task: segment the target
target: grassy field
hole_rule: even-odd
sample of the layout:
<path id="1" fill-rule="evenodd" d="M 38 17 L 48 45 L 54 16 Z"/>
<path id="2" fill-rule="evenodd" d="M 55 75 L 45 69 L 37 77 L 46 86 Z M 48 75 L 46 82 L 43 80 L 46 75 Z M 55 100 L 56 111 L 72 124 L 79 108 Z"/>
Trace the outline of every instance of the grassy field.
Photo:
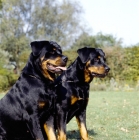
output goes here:
<path id="1" fill-rule="evenodd" d="M 90 140 L 139 140 L 139 92 L 90 92 L 90 97 L 89 104 L 87 110 L 87 124 Z M 73 118 L 72 121 L 67 125 L 68 129 L 68 140 L 80 140 L 80 137 L 75 118 L 74 120 Z"/>
<path id="2" fill-rule="evenodd" d="M 5 94 L 4 93 L 0 93 L 0 100 Z"/>
<path id="3" fill-rule="evenodd" d="M 87 124 L 90 140 L 139 140 L 139 92 L 118 92 L 109 92 L 102 92 L 97 91 L 93 92 L 90 92 L 90 97 L 89 104 L 87 110 Z M 71 121 L 67 126 L 67 134 L 68 140 L 80 140 L 80 137 L 76 122 L 74 117 Z M 0 97 L 4 96 L 0 93 Z"/>

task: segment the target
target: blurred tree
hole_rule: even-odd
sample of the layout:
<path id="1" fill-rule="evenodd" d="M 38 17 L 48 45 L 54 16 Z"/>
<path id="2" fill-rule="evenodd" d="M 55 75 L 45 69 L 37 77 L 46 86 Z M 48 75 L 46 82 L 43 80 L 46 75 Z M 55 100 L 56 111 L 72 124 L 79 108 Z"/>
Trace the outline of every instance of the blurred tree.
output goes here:
<path id="1" fill-rule="evenodd" d="M 12 36 L 16 38 L 20 36 L 25 36 L 29 38 L 31 40 L 41 39 L 54 40 L 56 41 L 63 46 L 69 46 L 76 35 L 77 36 L 83 29 L 80 23 L 82 10 L 80 6 L 76 1 L 64 0 L 61 3 L 57 0 L 29 0 L 31 1 L 25 0 L 3 0 L 3 4 L 2 15 L 3 15 L 2 20 L 1 27 L 2 25 L 2 40 Z"/>
<path id="2" fill-rule="evenodd" d="M 2 8 L 2 0 L 0 0 L 0 11 Z"/>
<path id="3" fill-rule="evenodd" d="M 15 74 L 13 74 L 14 68 L 14 66 L 10 63 L 8 59 L 10 56 L 8 52 L 0 49 L 0 91 L 3 90 L 7 90 L 7 88 L 8 88 L 12 85 L 14 84 L 17 79 L 17 75 Z"/>
<path id="4" fill-rule="evenodd" d="M 118 47 L 120 46 L 121 48 L 122 44 L 122 40 L 120 39 L 118 39 L 112 35 L 105 35 L 101 33 L 99 33 L 96 35 L 89 35 L 88 33 L 84 32 L 75 40 L 75 41 L 72 46 L 71 49 L 76 50 L 79 48 L 85 47 L 85 46 L 98 48 L 111 47 Z"/>
<path id="5" fill-rule="evenodd" d="M 58 3 L 58 1 L 54 0 L 55 1 L 47 0 L 43 0 L 44 3 L 42 4 L 41 5 L 42 1 L 37 0 L 34 4 L 34 11 L 32 8 L 30 23 L 28 28 L 28 34 L 29 36 L 33 36 L 36 39 L 41 38 L 45 38 L 49 40 L 54 40 L 61 44 L 63 46 L 67 46 L 68 48 L 70 44 L 71 45 L 73 39 L 81 32 L 81 28 L 82 28 L 80 24 L 81 18 L 81 16 L 80 16 L 82 12 L 81 7 L 75 2 L 70 2 L 70 0 L 63 0 L 63 2 L 62 3 Z M 39 8 L 38 6 L 39 4 Z"/>
<path id="6" fill-rule="evenodd" d="M 100 47 L 97 43 L 95 38 L 94 37 L 89 35 L 88 33 L 84 32 L 78 37 L 78 40 L 77 38 L 71 47 L 71 50 L 76 50 L 83 47 L 88 47 L 86 46 L 90 47 L 99 48 Z"/>
<path id="7" fill-rule="evenodd" d="M 9 58 L 9 56 L 10 56 L 8 52 L 5 51 L 0 49 L 0 66 L 3 66 L 4 64 L 8 64 L 9 62 L 7 58 Z"/>
<path id="8" fill-rule="evenodd" d="M 131 47 L 126 48 L 118 47 L 107 47 L 103 48 L 104 51 L 106 55 L 107 60 L 106 58 L 108 64 L 111 69 L 109 74 L 108 76 L 109 80 L 111 78 L 113 78 L 118 81 L 124 81 L 128 82 L 135 83 L 139 80 L 139 64 L 138 66 L 139 58 L 139 46 L 133 46 Z"/>
<path id="9" fill-rule="evenodd" d="M 112 35 L 110 34 L 102 34 L 100 31 L 98 34 L 94 36 L 97 44 L 102 47 L 113 47 L 122 46 L 122 39 L 118 39 Z"/>
<path id="10" fill-rule="evenodd" d="M 73 50 L 67 50 L 69 51 L 64 51 L 63 54 L 68 57 L 68 59 L 67 66 L 69 66 L 72 62 L 76 61 L 75 60 L 78 56 L 78 55 L 77 51 Z"/>
<path id="11" fill-rule="evenodd" d="M 127 81 L 138 81 L 139 79 L 139 46 L 135 46 L 131 47 L 125 48 L 125 54 L 126 54 L 124 58 L 126 66 L 125 64 L 125 68 L 123 72 L 122 71 L 123 75 Z"/>
<path id="12" fill-rule="evenodd" d="M 69 47 L 74 39 L 82 30 L 83 29 L 81 23 L 80 25 L 82 9 L 76 1 L 65 0 L 61 1 L 57 0 L 24 0 L 0 0 L 3 4 L 2 11 L 1 9 L 2 17 L 0 23 L 0 43 L 1 41 L 0 48 L 2 49 L 9 52 L 10 56 L 10 61 L 15 61 L 17 65 L 18 69 L 19 67 L 19 57 L 22 53 L 24 51 L 28 49 L 29 49 L 29 43 L 34 40 L 44 40 L 42 39 L 48 40 L 52 40 L 57 41 L 60 45 L 65 47 Z"/>
<path id="13" fill-rule="evenodd" d="M 125 57 L 124 48 L 120 47 L 116 46 L 118 47 L 104 47 L 103 50 L 105 52 L 105 56 L 106 56 L 107 63 L 109 66 L 111 70 L 110 71 L 108 77 L 109 79 L 114 78 L 116 80 L 125 80 L 124 75 L 123 77 L 123 72 L 125 68 L 125 64 L 127 64 L 123 62 L 125 62 L 124 57 Z"/>

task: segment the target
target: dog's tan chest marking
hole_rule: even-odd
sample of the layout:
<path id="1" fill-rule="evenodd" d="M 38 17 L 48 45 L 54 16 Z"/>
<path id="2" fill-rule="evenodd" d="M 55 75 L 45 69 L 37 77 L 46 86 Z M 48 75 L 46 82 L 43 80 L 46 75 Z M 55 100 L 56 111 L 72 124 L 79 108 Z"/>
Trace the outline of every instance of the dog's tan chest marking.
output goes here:
<path id="1" fill-rule="evenodd" d="M 39 109 L 40 108 L 44 108 L 45 107 L 47 102 L 45 101 L 39 101 L 38 104 Z"/>
<path id="2" fill-rule="evenodd" d="M 71 105 L 75 104 L 77 101 L 82 100 L 83 100 L 83 98 L 77 97 L 73 95 L 72 97 L 71 95 Z"/>

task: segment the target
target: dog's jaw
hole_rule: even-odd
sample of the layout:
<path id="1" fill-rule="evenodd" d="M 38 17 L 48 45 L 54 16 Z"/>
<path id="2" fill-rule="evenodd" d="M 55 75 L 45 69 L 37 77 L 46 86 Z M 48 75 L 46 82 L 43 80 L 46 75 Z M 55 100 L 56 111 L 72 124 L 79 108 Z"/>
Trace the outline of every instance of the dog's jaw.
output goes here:
<path id="1" fill-rule="evenodd" d="M 50 72 L 58 74 L 60 74 L 67 69 L 66 68 L 65 66 L 56 66 L 51 64 L 47 64 L 47 68 Z"/>
<path id="2" fill-rule="evenodd" d="M 57 59 L 55 60 L 51 60 L 49 59 L 44 61 L 43 59 L 45 58 L 41 58 L 41 62 L 42 74 L 43 74 L 45 78 L 47 78 L 52 81 L 56 80 L 55 79 L 55 74 L 61 74 L 65 69 L 66 71 L 66 66 L 65 68 L 66 63 L 61 63 L 61 58 L 58 58 L 58 61 Z"/>
<path id="3" fill-rule="evenodd" d="M 84 70 L 84 75 L 85 81 L 86 83 L 90 83 L 93 79 L 93 77 L 87 69 Z"/>

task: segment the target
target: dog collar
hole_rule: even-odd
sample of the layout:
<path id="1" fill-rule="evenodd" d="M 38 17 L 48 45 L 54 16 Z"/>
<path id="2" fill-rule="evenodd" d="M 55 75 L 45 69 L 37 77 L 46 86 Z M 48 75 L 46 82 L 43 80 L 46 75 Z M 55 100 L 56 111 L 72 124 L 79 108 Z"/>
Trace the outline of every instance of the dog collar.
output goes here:
<path id="1" fill-rule="evenodd" d="M 35 77 L 37 76 L 31 75 L 27 75 L 34 78 L 38 79 L 40 78 Z"/>
<path id="2" fill-rule="evenodd" d="M 62 79 L 62 82 L 76 82 L 73 80 L 74 81 L 68 80 L 67 81 L 65 76 L 64 76 L 60 79 Z"/>
<path id="3" fill-rule="evenodd" d="M 65 76 L 61 76 L 63 77 L 59 80 L 56 80 L 55 83 L 55 87 L 56 87 L 61 84 L 65 82 L 71 83 L 69 82 L 74 82 L 76 81 L 66 80 L 66 77 Z"/>

